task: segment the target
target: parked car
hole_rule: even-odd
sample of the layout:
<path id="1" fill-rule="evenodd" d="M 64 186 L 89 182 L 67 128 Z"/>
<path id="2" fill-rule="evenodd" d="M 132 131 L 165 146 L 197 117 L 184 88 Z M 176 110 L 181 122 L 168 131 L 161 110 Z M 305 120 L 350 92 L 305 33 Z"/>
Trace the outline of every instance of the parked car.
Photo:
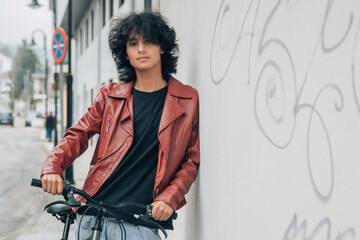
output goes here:
<path id="1" fill-rule="evenodd" d="M 14 126 L 14 122 L 13 113 L 11 110 L 5 109 L 0 109 L 0 124 L 5 124 L 9 125 Z"/>
<path id="2" fill-rule="evenodd" d="M 25 127 L 31 126 L 38 127 L 43 127 L 44 125 L 44 121 L 45 121 L 41 113 L 34 111 L 30 111 L 26 114 L 25 121 Z"/>

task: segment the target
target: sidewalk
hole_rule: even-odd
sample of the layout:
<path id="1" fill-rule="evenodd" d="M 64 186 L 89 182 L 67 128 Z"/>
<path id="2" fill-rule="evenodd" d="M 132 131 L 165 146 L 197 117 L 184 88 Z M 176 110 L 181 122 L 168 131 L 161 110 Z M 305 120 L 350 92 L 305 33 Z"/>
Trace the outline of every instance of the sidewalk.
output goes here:
<path id="1" fill-rule="evenodd" d="M 64 225 L 59 221 L 49 214 L 45 212 L 40 212 L 37 216 L 33 216 L 23 229 L 30 229 L 30 230 L 16 238 L 16 240 L 57 240 L 61 238 Z M 89 164 L 95 147 L 96 142 L 94 138 L 93 142 L 94 146 L 89 146 L 88 150 L 74 162 L 73 166 L 75 186 L 81 188 L 83 184 L 89 168 Z M 55 143 L 51 142 L 47 142 L 44 139 L 43 144 L 44 148 L 49 152 L 53 149 Z M 75 240 L 75 224 L 72 224 L 69 236 L 69 240 Z M 53 196 L 49 196 L 50 202 L 56 200 L 63 200 L 61 196 Z M 40 203 L 45 205 L 48 203 Z"/>

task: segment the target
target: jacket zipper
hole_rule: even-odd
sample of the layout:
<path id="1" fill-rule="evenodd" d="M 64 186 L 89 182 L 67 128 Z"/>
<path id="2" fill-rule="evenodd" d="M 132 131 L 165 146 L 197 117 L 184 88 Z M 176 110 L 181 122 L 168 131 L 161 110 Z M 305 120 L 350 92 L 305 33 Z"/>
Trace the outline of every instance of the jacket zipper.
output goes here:
<path id="1" fill-rule="evenodd" d="M 110 119 L 107 126 L 106 131 L 106 133 L 108 133 L 111 121 L 111 119 Z"/>
<path id="2" fill-rule="evenodd" d="M 158 182 L 155 188 L 155 197 L 156 199 L 159 195 L 159 186 L 160 182 Z M 160 142 L 158 146 L 159 149 L 158 154 L 159 159 L 160 157 L 161 151 L 161 147 Z M 157 168 L 155 179 L 155 183 L 156 185 L 156 180 L 158 176 L 158 173 L 159 169 Z"/>

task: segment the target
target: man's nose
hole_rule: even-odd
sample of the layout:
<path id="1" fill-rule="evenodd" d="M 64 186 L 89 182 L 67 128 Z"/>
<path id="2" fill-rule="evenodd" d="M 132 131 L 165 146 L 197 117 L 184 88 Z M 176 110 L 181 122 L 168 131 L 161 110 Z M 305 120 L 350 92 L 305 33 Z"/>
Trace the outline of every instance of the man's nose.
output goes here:
<path id="1" fill-rule="evenodd" d="M 144 44 L 140 41 L 138 45 L 138 51 L 140 52 L 144 52 L 146 49 L 145 44 Z"/>

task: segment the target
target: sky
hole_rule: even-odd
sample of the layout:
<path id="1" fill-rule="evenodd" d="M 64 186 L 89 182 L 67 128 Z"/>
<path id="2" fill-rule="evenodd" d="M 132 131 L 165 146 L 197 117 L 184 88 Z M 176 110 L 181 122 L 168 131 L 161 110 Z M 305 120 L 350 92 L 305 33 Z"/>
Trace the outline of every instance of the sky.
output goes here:
<path id="1" fill-rule="evenodd" d="M 38 0 L 38 3 L 43 6 L 34 10 L 26 5 L 31 3 L 31 0 L 0 0 L 0 43 L 13 46 L 22 44 L 22 39 L 26 39 L 29 43 L 31 40 L 32 34 L 34 30 L 39 29 L 43 30 L 47 36 L 47 50 L 50 51 L 53 30 L 52 13 L 49 9 L 48 2 L 50 0 Z M 43 48 L 44 46 L 43 34 L 36 32 L 34 38 L 39 48 Z"/>

